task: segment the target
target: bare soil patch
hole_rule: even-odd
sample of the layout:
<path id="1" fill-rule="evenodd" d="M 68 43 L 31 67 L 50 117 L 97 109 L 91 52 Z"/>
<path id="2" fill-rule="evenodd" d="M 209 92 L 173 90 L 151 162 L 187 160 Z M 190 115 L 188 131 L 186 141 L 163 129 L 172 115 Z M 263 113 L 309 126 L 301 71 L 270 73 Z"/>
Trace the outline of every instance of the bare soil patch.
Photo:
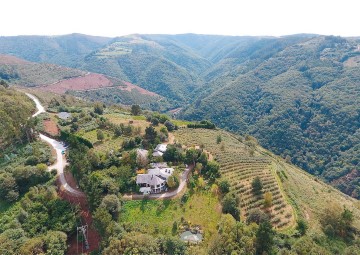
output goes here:
<path id="1" fill-rule="evenodd" d="M 138 91 L 140 93 L 145 95 L 156 96 L 160 96 L 156 94 L 157 93 L 151 92 L 138 86 L 125 81 L 122 82 L 127 86 L 125 87 L 120 87 L 121 90 L 126 90 L 131 92 L 134 89 Z"/>
<path id="2" fill-rule="evenodd" d="M 71 90 L 79 91 L 86 90 L 102 88 L 106 87 L 110 87 L 114 85 L 108 78 L 103 75 L 94 73 L 91 73 L 84 76 L 77 77 L 63 80 L 57 82 L 46 86 L 40 87 L 41 90 L 43 90 L 59 94 L 64 94 L 66 91 Z"/>
<path id="3" fill-rule="evenodd" d="M 59 134 L 59 130 L 57 126 L 57 125 L 54 120 L 50 119 L 49 120 L 45 120 L 43 121 L 44 129 L 45 133 L 46 133 L 53 137 L 58 135 Z"/>

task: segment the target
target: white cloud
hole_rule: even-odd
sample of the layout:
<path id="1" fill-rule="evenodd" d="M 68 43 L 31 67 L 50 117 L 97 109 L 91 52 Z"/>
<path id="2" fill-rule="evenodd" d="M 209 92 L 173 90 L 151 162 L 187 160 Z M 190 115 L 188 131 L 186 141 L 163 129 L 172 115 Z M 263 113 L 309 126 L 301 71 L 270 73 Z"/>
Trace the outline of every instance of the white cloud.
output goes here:
<path id="1" fill-rule="evenodd" d="M 330 1 L 302 0 L 271 0 L 223 0 L 219 1 L 207 0 L 105 0 L 98 1 L 70 0 L 1 0 L 1 6 L 2 11 L 1 18 L 0 35 L 39 34 L 53 35 L 71 33 L 75 32 L 96 35 L 114 36 L 135 33 L 190 33 L 240 35 L 281 35 L 299 33 L 308 33 L 331 34 L 348 36 L 353 35 L 359 35 L 357 27 L 357 11 L 358 3 L 354 0 Z"/>

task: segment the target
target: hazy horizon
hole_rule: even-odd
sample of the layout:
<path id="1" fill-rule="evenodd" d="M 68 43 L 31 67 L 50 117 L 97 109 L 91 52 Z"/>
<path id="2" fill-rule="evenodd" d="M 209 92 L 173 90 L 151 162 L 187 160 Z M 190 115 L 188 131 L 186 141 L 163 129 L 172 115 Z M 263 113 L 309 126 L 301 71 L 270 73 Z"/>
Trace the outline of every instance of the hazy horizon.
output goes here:
<path id="1" fill-rule="evenodd" d="M 241 1 L 230 0 L 216 1 L 204 1 L 176 0 L 172 1 L 160 0 L 147 1 L 143 0 L 122 1 L 108 0 L 99 1 L 69 0 L 57 1 L 35 0 L 31 1 L 17 0 L 3 0 L 2 5 L 2 19 L 7 20 L 6 25 L 0 27 L 0 36 L 37 35 L 55 36 L 76 33 L 98 36 L 114 37 L 132 34 L 185 34 L 189 33 L 215 35 L 246 36 L 283 36 L 297 34 L 339 35 L 348 37 L 360 35 L 357 28 L 357 2 L 353 0 L 345 0 L 340 3 L 305 0 L 301 1 L 297 0 L 291 1 L 279 0 L 267 1 L 263 0 Z"/>

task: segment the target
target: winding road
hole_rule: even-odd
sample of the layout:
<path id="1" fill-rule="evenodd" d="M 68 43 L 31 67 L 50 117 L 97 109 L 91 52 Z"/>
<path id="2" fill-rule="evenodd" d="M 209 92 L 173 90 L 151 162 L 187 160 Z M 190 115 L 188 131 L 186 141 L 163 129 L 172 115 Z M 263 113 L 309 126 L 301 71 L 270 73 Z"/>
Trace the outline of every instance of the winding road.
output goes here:
<path id="1" fill-rule="evenodd" d="M 55 140 L 47 136 L 46 135 L 40 134 L 40 139 L 50 144 L 52 147 L 56 152 L 56 161 L 53 165 L 49 166 L 48 170 L 56 169 L 59 176 L 60 184 L 63 189 L 76 196 L 84 196 L 84 193 L 81 192 L 71 187 L 68 183 L 65 177 L 64 173 L 64 169 L 67 164 L 67 162 L 66 157 L 61 153 L 66 150 L 66 148 L 63 143 Z M 36 105 L 37 110 L 38 111 L 31 116 L 35 117 L 40 114 L 46 112 L 44 107 L 43 107 L 38 99 L 34 95 L 27 93 L 25 94 L 34 101 Z"/>
<path id="2" fill-rule="evenodd" d="M 66 148 L 63 143 L 55 140 L 43 134 L 40 134 L 40 139 L 46 142 L 51 145 L 56 152 L 56 163 L 50 166 L 49 166 L 48 170 L 56 169 L 59 176 L 60 184 L 62 188 L 70 193 L 75 196 L 84 196 L 84 193 L 77 190 L 71 187 L 67 181 L 64 174 L 64 169 L 67 164 L 66 158 L 62 152 L 66 150 Z M 152 199 L 163 199 L 175 197 L 177 195 L 186 187 L 188 176 L 194 166 L 189 166 L 184 171 L 181 176 L 179 185 L 177 189 L 172 191 L 156 194 L 151 194 L 146 196 L 138 194 L 124 194 L 123 198 L 128 199 L 137 200 L 142 199 L 145 197 Z M 46 112 L 44 107 L 43 107 L 38 99 L 33 94 L 26 93 L 26 95 L 34 101 L 36 105 L 37 112 L 32 115 L 33 118 L 40 114 Z"/>

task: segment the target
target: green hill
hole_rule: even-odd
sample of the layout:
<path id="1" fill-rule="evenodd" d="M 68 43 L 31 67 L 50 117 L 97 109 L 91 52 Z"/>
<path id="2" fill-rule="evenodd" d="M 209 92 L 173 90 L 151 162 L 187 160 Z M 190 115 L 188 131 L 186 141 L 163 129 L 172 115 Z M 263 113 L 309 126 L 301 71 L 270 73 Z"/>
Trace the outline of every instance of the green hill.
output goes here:
<path id="1" fill-rule="evenodd" d="M 319 175 L 329 182 L 333 182 L 342 190 L 355 197 L 360 197 L 359 189 L 358 168 L 360 155 L 358 146 L 360 139 L 358 130 L 360 126 L 359 109 L 360 102 L 359 79 L 359 66 L 347 64 L 358 54 L 356 41 L 333 37 L 316 37 L 284 48 L 270 58 L 255 66 L 250 70 L 243 73 L 236 71 L 237 75 L 231 74 L 216 79 L 213 85 L 216 89 L 211 93 L 199 99 L 184 112 L 183 116 L 189 119 L 210 119 L 220 126 L 241 133 L 249 133 L 258 138 L 261 144 L 313 174 Z M 352 172 L 352 179 L 348 182 L 344 182 L 341 178 Z M 243 64 L 239 64 L 232 69 L 241 70 Z M 245 65 L 251 66 L 256 60 Z"/>
<path id="2" fill-rule="evenodd" d="M 56 36 L 24 36 L 0 37 L 0 53 L 13 55 L 34 62 L 42 62 L 68 66 L 73 67 L 78 67 L 78 61 L 96 49 L 100 48 L 108 42 L 111 38 L 92 36 L 77 34 L 68 34 L 70 35 Z"/>

